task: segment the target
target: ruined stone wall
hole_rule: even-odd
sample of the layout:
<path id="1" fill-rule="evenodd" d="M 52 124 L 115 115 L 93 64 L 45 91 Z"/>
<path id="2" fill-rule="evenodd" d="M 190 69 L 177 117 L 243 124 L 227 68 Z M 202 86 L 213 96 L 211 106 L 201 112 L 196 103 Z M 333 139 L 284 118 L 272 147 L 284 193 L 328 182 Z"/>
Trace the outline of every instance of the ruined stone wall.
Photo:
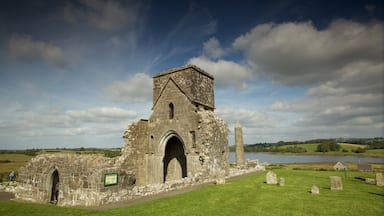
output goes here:
<path id="1" fill-rule="evenodd" d="M 228 172 L 229 168 L 228 157 L 229 157 L 228 136 L 228 128 L 225 122 L 221 119 L 216 116 L 212 111 L 206 110 L 198 110 L 199 120 L 197 144 L 200 150 L 199 155 L 199 161 L 203 166 L 199 174 L 203 177 L 211 179 L 216 181 L 219 183 L 223 183 L 225 180 L 225 176 Z"/>
<path id="2" fill-rule="evenodd" d="M 163 167 L 162 167 L 165 148 L 165 143 L 162 143 L 167 133 L 174 132 L 179 136 L 184 145 L 184 149 L 188 162 L 190 157 L 194 157 L 195 151 L 192 141 L 192 136 L 191 131 L 197 131 L 197 119 L 196 108 L 172 81 L 170 81 L 164 90 L 162 94 L 153 109 L 153 113 L 149 119 L 149 125 L 150 146 L 147 158 L 147 163 L 148 173 L 151 173 L 148 179 L 148 183 L 152 183 L 161 182 L 163 179 Z M 188 172 L 195 172 L 192 163 L 187 162 L 187 168 Z M 174 108 L 174 114 L 172 119 L 170 119 L 170 113 L 169 104 L 172 103 Z"/>
<path id="3" fill-rule="evenodd" d="M 228 132 L 227 125 L 213 113 L 214 107 L 213 77 L 195 66 L 189 65 L 160 74 L 154 77 L 154 99 L 153 112 L 149 120 L 141 120 L 128 126 L 123 135 L 124 143 L 121 156 L 116 158 L 107 158 L 95 155 L 59 154 L 46 154 L 35 157 L 24 167 L 19 172 L 20 185 L 16 193 L 16 198 L 38 202 L 49 202 L 52 188 L 52 174 L 56 169 L 59 174 L 59 198 L 58 205 L 81 206 L 99 205 L 118 201 L 152 193 L 150 190 L 158 191 L 167 190 L 190 185 L 209 182 L 223 183 L 229 167 L 228 158 Z M 118 173 L 118 184 L 109 186 L 104 185 L 104 176 L 111 173 Z M 170 107 L 171 102 L 173 106 L 171 116 Z"/>
<path id="4" fill-rule="evenodd" d="M 135 176 L 135 182 L 140 184 L 144 181 L 146 181 L 142 179 L 145 178 L 144 174 L 147 170 L 143 169 L 144 157 L 145 153 L 147 153 L 149 149 L 149 140 L 150 138 L 148 134 L 148 120 L 141 120 L 128 126 L 128 127 L 124 132 L 123 137 L 124 141 L 124 145 L 122 149 L 122 156 L 118 160 L 118 166 L 122 168 L 120 169 L 128 173 L 132 172 Z"/>
<path id="5" fill-rule="evenodd" d="M 59 192 L 58 201 L 58 205 L 67 206 L 81 205 L 86 206 L 107 203 L 110 198 L 110 194 L 115 193 L 124 188 L 132 187 L 132 181 L 133 175 L 130 173 L 120 172 L 119 168 L 115 166 L 115 160 L 97 155 L 89 155 L 67 154 L 59 153 L 57 154 L 46 154 L 40 155 L 34 158 L 28 163 L 24 167 L 20 168 L 18 179 L 19 183 L 15 195 L 17 199 L 26 200 L 34 202 L 46 203 L 51 201 L 52 183 L 52 173 L 57 169 L 59 176 L 59 182 L 58 186 Z M 119 173 L 118 185 L 107 187 L 104 186 L 104 173 Z"/>
<path id="6" fill-rule="evenodd" d="M 153 113 L 149 120 L 149 124 L 150 136 L 154 138 L 151 141 L 151 147 L 154 151 L 152 152 L 162 154 L 163 149 L 158 148 L 162 138 L 167 131 L 176 131 L 183 140 L 187 153 L 192 152 L 192 141 L 190 131 L 197 129 L 197 116 L 195 112 L 196 108 L 188 99 L 184 94 L 182 94 L 175 84 L 171 81 L 163 92 L 162 97 L 158 101 L 156 105 L 153 109 Z M 174 107 L 174 115 L 172 119 L 169 118 L 169 104 L 172 103 Z"/>

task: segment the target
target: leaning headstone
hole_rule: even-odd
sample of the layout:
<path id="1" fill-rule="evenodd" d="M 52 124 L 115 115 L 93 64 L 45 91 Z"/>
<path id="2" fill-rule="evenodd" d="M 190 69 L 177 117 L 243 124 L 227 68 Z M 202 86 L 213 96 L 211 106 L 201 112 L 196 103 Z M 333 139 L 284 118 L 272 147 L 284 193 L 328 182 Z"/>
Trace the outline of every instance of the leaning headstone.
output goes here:
<path id="1" fill-rule="evenodd" d="M 273 171 L 269 171 L 266 175 L 266 183 L 269 184 L 277 184 L 277 176 Z"/>
<path id="2" fill-rule="evenodd" d="M 366 178 L 365 181 L 366 183 L 375 185 L 376 184 L 376 180 L 372 178 Z"/>
<path id="3" fill-rule="evenodd" d="M 314 184 L 311 188 L 311 193 L 314 194 L 319 194 L 320 192 L 319 191 L 319 187 L 318 187 L 315 185 Z"/>
<path id="4" fill-rule="evenodd" d="M 337 176 L 330 176 L 330 189 L 333 190 L 343 190 L 342 180 L 341 177 Z"/>
<path id="5" fill-rule="evenodd" d="M 384 178 L 382 173 L 376 173 L 376 185 L 379 186 L 384 186 Z"/>
<path id="6" fill-rule="evenodd" d="M 282 186 L 286 185 L 285 184 L 285 178 L 284 177 L 280 177 L 279 185 Z"/>

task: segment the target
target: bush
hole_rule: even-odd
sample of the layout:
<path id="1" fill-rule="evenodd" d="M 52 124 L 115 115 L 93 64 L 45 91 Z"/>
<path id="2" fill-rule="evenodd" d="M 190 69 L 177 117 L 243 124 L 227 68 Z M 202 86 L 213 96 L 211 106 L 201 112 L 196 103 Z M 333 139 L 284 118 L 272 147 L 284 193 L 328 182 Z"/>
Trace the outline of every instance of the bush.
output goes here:
<path id="1" fill-rule="evenodd" d="M 8 160 L 0 160 L 0 163 L 10 163 L 11 161 L 7 159 Z"/>
<path id="2" fill-rule="evenodd" d="M 38 151 L 40 150 L 32 149 L 28 149 L 24 151 L 24 154 L 28 156 L 36 156 Z"/>
<path id="3" fill-rule="evenodd" d="M 366 150 L 364 148 L 358 147 L 357 149 L 353 149 L 352 152 L 357 153 L 364 153 Z"/>
<path id="4" fill-rule="evenodd" d="M 121 151 L 104 151 L 104 156 L 107 157 L 111 158 L 119 156 L 121 156 Z"/>
<path id="5" fill-rule="evenodd" d="M 335 142 L 325 142 L 327 143 L 322 143 L 318 145 L 316 151 L 319 152 L 337 151 L 339 151 L 340 147 L 340 145 Z"/>
<path id="6" fill-rule="evenodd" d="M 348 152 L 348 150 L 343 148 L 342 151 L 343 152 Z"/>

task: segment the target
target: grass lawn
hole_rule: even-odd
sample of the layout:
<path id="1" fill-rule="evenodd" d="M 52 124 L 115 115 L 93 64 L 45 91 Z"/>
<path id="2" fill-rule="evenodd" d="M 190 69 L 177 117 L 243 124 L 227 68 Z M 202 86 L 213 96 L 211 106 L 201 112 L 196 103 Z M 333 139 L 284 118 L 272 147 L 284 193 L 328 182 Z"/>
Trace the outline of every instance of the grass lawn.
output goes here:
<path id="1" fill-rule="evenodd" d="M 295 168 L 291 166 L 276 166 L 272 169 L 278 176 L 285 178 L 285 186 L 265 185 L 265 173 L 261 173 L 228 182 L 223 185 L 213 185 L 187 193 L 130 206 L 106 211 L 99 211 L 60 207 L 49 205 L 22 203 L 7 201 L 0 201 L 0 215 L 59 215 L 384 215 L 384 187 L 379 187 L 367 184 L 353 177 L 360 176 L 374 178 L 374 172 L 348 172 L 348 178 L 344 179 L 344 172 L 324 171 L 306 170 Z M 343 176 L 344 191 L 329 191 L 329 177 L 333 175 Z M 310 194 L 310 188 L 315 183 L 320 189 L 320 195 Z"/>

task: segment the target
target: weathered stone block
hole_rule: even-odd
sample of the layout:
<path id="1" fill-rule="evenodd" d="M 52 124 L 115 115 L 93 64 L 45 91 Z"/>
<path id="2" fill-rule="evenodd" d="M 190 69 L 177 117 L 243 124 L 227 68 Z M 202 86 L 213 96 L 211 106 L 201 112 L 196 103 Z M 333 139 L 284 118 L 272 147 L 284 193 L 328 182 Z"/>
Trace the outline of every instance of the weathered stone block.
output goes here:
<path id="1" fill-rule="evenodd" d="M 330 189 L 333 190 L 343 190 L 342 178 L 338 176 L 330 176 Z"/>
<path id="2" fill-rule="evenodd" d="M 376 185 L 379 186 L 384 186 L 384 178 L 382 173 L 376 173 L 375 180 L 376 178 Z"/>
<path id="3" fill-rule="evenodd" d="M 320 192 L 319 187 L 315 185 L 314 184 L 311 188 L 311 193 L 314 194 L 319 194 Z"/>
<path id="4" fill-rule="evenodd" d="M 275 184 L 279 183 L 277 181 L 277 176 L 273 171 L 269 171 L 266 175 L 266 183 L 269 184 Z"/>

